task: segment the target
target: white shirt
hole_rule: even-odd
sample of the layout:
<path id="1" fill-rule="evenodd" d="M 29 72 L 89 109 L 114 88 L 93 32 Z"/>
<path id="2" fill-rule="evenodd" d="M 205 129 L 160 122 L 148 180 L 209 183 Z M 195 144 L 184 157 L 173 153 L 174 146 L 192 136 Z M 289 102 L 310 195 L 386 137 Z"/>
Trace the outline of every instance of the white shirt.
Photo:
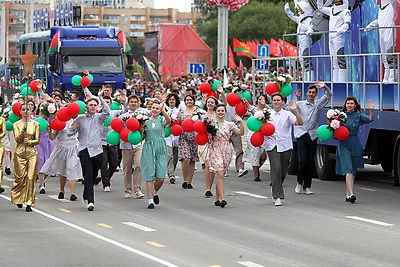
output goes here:
<path id="1" fill-rule="evenodd" d="M 275 126 L 275 131 L 273 135 L 266 137 L 265 150 L 270 151 L 277 147 L 277 152 L 283 152 L 289 150 L 293 148 L 292 141 L 292 125 L 294 125 L 296 121 L 296 116 L 292 112 L 281 109 L 278 113 L 273 109 L 271 109 L 271 115 L 272 119 L 271 123 Z"/>

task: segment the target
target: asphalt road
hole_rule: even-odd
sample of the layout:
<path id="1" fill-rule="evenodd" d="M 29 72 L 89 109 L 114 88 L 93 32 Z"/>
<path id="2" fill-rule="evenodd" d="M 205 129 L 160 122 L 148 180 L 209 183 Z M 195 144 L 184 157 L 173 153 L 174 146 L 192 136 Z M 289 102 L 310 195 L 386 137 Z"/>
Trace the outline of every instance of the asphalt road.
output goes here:
<path id="1" fill-rule="evenodd" d="M 148 210 L 146 199 L 123 198 L 123 181 L 121 172 L 116 173 L 112 180 L 111 192 L 103 192 L 101 184 L 95 187 L 96 208 L 94 212 L 87 212 L 81 201 L 82 184 L 78 184 L 77 189 L 79 199 L 75 202 L 57 200 L 58 190 L 58 179 L 50 176 L 46 181 L 46 195 L 38 195 L 35 210 L 30 214 L 9 203 L 10 189 L 0 196 L 0 240 L 1 266 L 249 266 L 253 267 L 268 266 L 400 266 L 400 215 L 398 207 L 400 188 L 393 187 L 392 179 L 375 168 L 371 168 L 357 176 L 355 186 L 357 198 L 356 204 L 345 203 L 345 184 L 343 180 L 333 181 L 314 180 L 312 189 L 315 195 L 299 195 L 294 192 L 295 176 L 287 176 L 284 186 L 286 196 L 281 207 L 274 207 L 270 194 L 268 165 L 263 167 L 262 182 L 254 182 L 251 173 L 239 179 L 231 166 L 229 175 L 226 179 L 227 206 L 223 208 L 213 206 L 213 199 L 204 198 L 204 175 L 199 164 L 193 182 L 194 190 L 183 190 L 180 178 L 176 184 L 165 183 L 160 193 L 161 203 L 153 210 Z M 12 176 L 5 176 L 4 186 L 12 187 Z M 181 176 L 180 166 L 176 175 Z M 66 199 L 70 198 L 67 190 Z"/>

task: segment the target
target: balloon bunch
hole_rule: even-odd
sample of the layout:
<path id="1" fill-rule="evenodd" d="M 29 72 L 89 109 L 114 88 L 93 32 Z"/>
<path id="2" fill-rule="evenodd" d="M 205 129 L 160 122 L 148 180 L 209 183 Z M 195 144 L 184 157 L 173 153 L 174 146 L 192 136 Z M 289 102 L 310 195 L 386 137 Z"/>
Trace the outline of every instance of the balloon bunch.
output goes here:
<path id="1" fill-rule="evenodd" d="M 335 138 L 342 141 L 347 139 L 348 138 L 350 134 L 348 129 L 344 126 L 341 126 L 346 122 L 347 118 L 347 115 L 343 112 L 337 109 L 329 109 L 326 114 L 327 118 L 327 125 L 321 125 L 317 130 L 317 135 L 319 139 L 323 140 L 327 140 L 334 136 L 335 136 Z"/>
<path id="2" fill-rule="evenodd" d="M 125 124 L 121 118 L 113 118 L 110 116 L 108 120 L 104 124 L 104 126 L 111 126 L 112 130 L 107 134 L 106 139 L 109 144 L 114 145 L 118 144 L 122 140 L 125 142 L 129 142 L 130 144 L 135 145 L 139 144 L 143 140 L 141 131 L 142 127 L 143 119 L 139 119 L 132 117 L 126 120 Z M 126 126 L 126 128 L 123 127 Z"/>
<path id="3" fill-rule="evenodd" d="M 181 124 L 182 123 L 178 120 L 173 120 L 169 126 L 165 128 L 164 136 L 167 137 L 169 137 L 172 133 L 172 135 L 177 136 L 181 135 L 183 131 Z"/>
<path id="4" fill-rule="evenodd" d="M 234 87 L 234 92 L 230 93 L 226 96 L 226 100 L 229 105 L 235 108 L 236 115 L 243 116 L 247 113 L 247 109 L 245 105 L 241 99 L 246 99 L 247 101 L 251 101 L 251 95 L 248 91 L 244 89 L 239 86 L 235 91 Z"/>
<path id="5" fill-rule="evenodd" d="M 80 75 L 74 75 L 71 79 L 71 81 L 74 86 L 78 86 L 87 87 L 93 82 L 93 77 L 89 72 L 88 70 L 84 70 Z"/>
<path id="6" fill-rule="evenodd" d="M 6 116 L 7 120 L 6 121 L 6 130 L 8 131 L 12 131 L 13 129 L 13 124 L 19 120 L 22 119 L 22 115 L 20 111 L 21 106 L 26 104 L 18 102 L 16 102 L 11 106 L 7 107 L 4 111 L 3 116 Z M 41 118 L 37 118 L 33 120 L 37 121 L 40 125 L 40 130 L 41 132 L 47 130 L 49 125 L 47 121 L 45 119 Z"/>
<path id="7" fill-rule="evenodd" d="M 199 88 L 201 92 L 207 95 L 207 97 L 213 96 L 214 97 L 218 99 L 218 93 L 217 95 L 218 89 L 218 85 L 221 85 L 222 87 L 222 82 L 218 80 L 210 80 L 210 82 L 205 82 L 201 84 Z"/>
<path id="8" fill-rule="evenodd" d="M 275 81 L 275 82 L 267 84 L 265 89 L 267 94 L 270 95 L 279 92 L 286 97 L 292 94 L 293 89 L 292 88 L 290 84 L 292 77 L 288 74 L 283 74 L 281 75 L 272 77 Z"/>
<path id="9" fill-rule="evenodd" d="M 28 87 L 28 83 L 25 83 L 20 86 L 20 94 L 24 97 L 26 97 L 29 93 L 29 95 L 33 95 L 41 89 L 42 89 L 43 85 L 42 81 L 38 79 L 30 82 Z"/>
<path id="10" fill-rule="evenodd" d="M 264 142 L 264 136 L 270 136 L 275 133 L 275 129 L 274 124 L 270 123 L 271 119 L 271 117 L 270 113 L 267 108 L 265 108 L 261 111 L 256 111 L 254 115 L 254 116 L 249 117 L 247 121 L 247 125 L 248 129 L 254 132 L 250 138 L 250 140 L 251 144 L 255 147 L 257 147 L 261 146 Z"/>
<path id="11" fill-rule="evenodd" d="M 70 120 L 73 116 L 77 116 L 78 114 L 82 114 L 86 111 L 86 106 L 84 102 L 80 101 L 76 101 L 76 102 L 71 103 L 66 107 L 64 107 L 58 110 L 56 114 L 56 118 L 53 119 L 50 123 L 50 128 L 56 131 L 60 131 L 64 129 L 66 125 L 66 122 Z"/>

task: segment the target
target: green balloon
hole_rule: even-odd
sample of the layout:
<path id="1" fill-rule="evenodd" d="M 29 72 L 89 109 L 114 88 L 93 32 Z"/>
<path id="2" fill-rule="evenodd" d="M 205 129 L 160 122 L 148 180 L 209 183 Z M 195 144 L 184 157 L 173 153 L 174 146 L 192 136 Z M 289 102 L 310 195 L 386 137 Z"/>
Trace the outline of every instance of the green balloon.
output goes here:
<path id="1" fill-rule="evenodd" d="M 121 110 L 121 109 L 120 105 L 116 102 L 112 102 L 111 106 L 110 107 L 111 110 Z"/>
<path id="2" fill-rule="evenodd" d="M 94 78 L 93 79 L 93 75 L 89 74 L 87 76 L 90 80 L 91 84 L 92 83 Z"/>
<path id="3" fill-rule="evenodd" d="M 218 80 L 214 80 L 214 81 L 212 85 L 212 90 L 214 91 L 218 91 L 218 85 L 219 83 L 222 87 L 222 82 Z"/>
<path id="4" fill-rule="evenodd" d="M 119 143 L 120 139 L 120 133 L 115 131 L 111 131 L 107 134 L 106 138 L 107 142 L 112 145 L 115 145 Z"/>
<path id="5" fill-rule="evenodd" d="M 110 117 L 105 121 L 103 125 L 107 127 L 109 127 L 112 119 L 114 118 L 112 116 L 108 116 Z"/>
<path id="6" fill-rule="evenodd" d="M 248 101 L 252 100 L 251 99 L 251 95 L 250 92 L 246 91 L 243 91 L 242 96 L 244 98 Z"/>
<path id="7" fill-rule="evenodd" d="M 25 83 L 20 86 L 20 88 L 21 93 L 23 89 L 27 88 L 27 83 Z"/>
<path id="8" fill-rule="evenodd" d="M 78 101 L 80 100 L 74 102 L 76 103 L 80 106 L 80 110 L 79 114 L 83 114 L 85 112 L 86 108 L 86 104 L 82 101 Z"/>
<path id="9" fill-rule="evenodd" d="M 260 130 L 263 124 L 262 121 L 259 120 L 253 116 L 252 116 L 247 119 L 247 125 L 248 129 L 254 132 L 256 132 Z"/>
<path id="10" fill-rule="evenodd" d="M 333 133 L 328 127 L 328 125 L 321 125 L 317 130 L 317 134 L 318 138 L 322 140 L 326 140 L 330 139 L 333 135 Z"/>
<path id="11" fill-rule="evenodd" d="M 71 80 L 72 84 L 75 86 L 79 86 L 81 85 L 80 82 L 82 78 L 80 75 L 74 75 Z"/>
<path id="12" fill-rule="evenodd" d="M 8 131 L 12 131 L 13 129 L 13 123 L 11 121 L 7 120 L 6 123 L 6 130 Z"/>
<path id="13" fill-rule="evenodd" d="M 290 95 L 291 93 L 292 95 L 292 91 L 293 91 L 291 86 L 289 84 L 285 83 L 286 84 L 283 84 L 281 89 L 280 91 L 282 94 L 283 95 L 286 97 Z"/>
<path id="14" fill-rule="evenodd" d="M 40 131 L 42 132 L 48 129 L 49 124 L 48 123 L 45 119 L 41 118 L 35 118 L 37 119 L 33 119 L 38 122 L 40 126 Z"/>
<path id="15" fill-rule="evenodd" d="M 21 94 L 24 98 L 25 97 L 29 94 L 29 95 L 33 95 L 35 94 L 30 88 L 24 87 L 26 88 L 21 89 Z"/>
<path id="16" fill-rule="evenodd" d="M 140 131 L 131 131 L 133 132 L 129 133 L 128 138 L 129 143 L 133 145 L 137 145 L 138 144 L 142 141 L 142 137 Z"/>
<path id="17" fill-rule="evenodd" d="M 12 112 L 11 111 L 8 117 L 8 120 L 12 123 L 14 123 L 19 120 L 20 120 L 20 117 Z"/>
<path id="18" fill-rule="evenodd" d="M 202 103 L 201 103 L 197 106 L 201 109 L 205 108 L 204 107 L 204 104 Z"/>
<path id="19" fill-rule="evenodd" d="M 164 137 L 168 137 L 172 134 L 171 133 L 170 127 L 166 127 L 164 133 Z"/>

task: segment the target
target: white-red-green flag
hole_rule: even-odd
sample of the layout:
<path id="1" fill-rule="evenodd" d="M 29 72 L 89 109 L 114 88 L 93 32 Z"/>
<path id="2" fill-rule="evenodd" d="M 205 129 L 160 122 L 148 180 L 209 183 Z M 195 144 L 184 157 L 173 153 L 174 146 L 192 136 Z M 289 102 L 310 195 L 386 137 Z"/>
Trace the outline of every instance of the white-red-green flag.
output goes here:
<path id="1" fill-rule="evenodd" d="M 49 47 L 48 54 L 48 55 L 52 55 L 59 52 L 61 44 L 60 37 L 60 31 L 57 31 L 57 32 L 53 37 Z"/>
<path id="2" fill-rule="evenodd" d="M 118 38 L 123 47 L 124 52 L 126 53 L 130 51 L 131 49 L 131 48 L 127 39 L 124 31 L 120 31 L 117 35 Z"/>
<path id="3" fill-rule="evenodd" d="M 160 79 L 158 74 L 155 69 L 156 69 L 156 67 L 154 63 L 149 60 L 149 59 L 144 56 L 143 57 L 145 62 L 148 70 L 150 73 L 154 81 L 158 81 Z"/>

